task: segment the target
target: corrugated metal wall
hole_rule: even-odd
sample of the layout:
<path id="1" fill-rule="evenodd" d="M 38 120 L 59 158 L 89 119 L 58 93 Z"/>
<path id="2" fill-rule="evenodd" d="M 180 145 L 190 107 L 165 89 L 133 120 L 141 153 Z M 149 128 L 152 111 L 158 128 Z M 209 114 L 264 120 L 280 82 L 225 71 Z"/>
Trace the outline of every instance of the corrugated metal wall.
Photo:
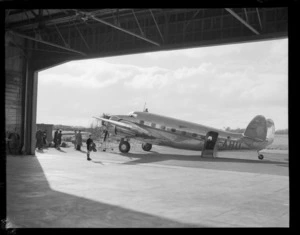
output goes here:
<path id="1" fill-rule="evenodd" d="M 25 74 L 24 67 L 25 56 L 22 48 L 24 43 L 22 39 L 16 37 L 10 36 L 6 36 L 5 39 L 5 122 L 7 137 L 12 133 L 17 133 L 20 139 L 13 139 L 14 142 L 18 141 L 18 143 L 9 142 L 13 148 L 21 148 L 21 137 L 23 133 L 23 116 L 24 108 L 23 110 L 24 102 L 24 87 L 25 83 L 24 74 Z M 15 149 L 14 153 L 17 153 L 19 149 Z"/>

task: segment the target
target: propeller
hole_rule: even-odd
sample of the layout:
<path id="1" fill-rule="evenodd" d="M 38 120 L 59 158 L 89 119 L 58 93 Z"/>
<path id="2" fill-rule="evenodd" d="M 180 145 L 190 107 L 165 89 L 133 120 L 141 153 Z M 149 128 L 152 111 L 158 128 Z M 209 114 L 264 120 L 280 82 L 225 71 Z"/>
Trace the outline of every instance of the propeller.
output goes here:
<path id="1" fill-rule="evenodd" d="M 103 118 L 108 119 L 112 116 L 111 115 L 107 113 L 104 113 L 99 117 Z"/>

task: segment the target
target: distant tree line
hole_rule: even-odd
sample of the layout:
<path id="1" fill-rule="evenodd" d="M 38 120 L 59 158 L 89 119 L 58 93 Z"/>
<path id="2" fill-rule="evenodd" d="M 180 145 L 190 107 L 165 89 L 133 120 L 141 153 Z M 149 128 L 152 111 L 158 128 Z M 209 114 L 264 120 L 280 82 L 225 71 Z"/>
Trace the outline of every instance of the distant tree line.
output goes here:
<path id="1" fill-rule="evenodd" d="M 226 127 L 228 128 L 225 128 L 225 131 L 236 133 L 244 133 L 245 129 L 245 128 L 240 129 L 242 128 L 231 129 L 230 127 Z"/>
<path id="2" fill-rule="evenodd" d="M 81 130 L 81 132 L 88 132 L 92 134 L 92 138 L 96 140 L 96 139 L 100 139 L 103 134 L 103 126 L 100 126 L 92 123 L 91 122 L 90 127 L 74 126 L 63 125 L 59 124 L 53 126 L 53 130 L 60 129 L 64 131 L 72 131 L 72 132 L 76 130 Z"/>
<path id="3" fill-rule="evenodd" d="M 280 130 L 276 130 L 275 133 L 276 134 L 288 134 L 288 129 L 284 129 Z"/>
<path id="4" fill-rule="evenodd" d="M 245 129 L 245 128 L 240 129 L 242 128 L 231 129 L 230 127 L 226 127 L 228 128 L 225 128 L 225 131 L 236 133 L 244 133 Z M 275 130 L 275 134 L 288 134 L 288 129 L 278 129 L 280 130 Z"/>
<path id="5" fill-rule="evenodd" d="M 60 129 L 64 131 L 69 131 L 80 130 L 85 132 L 89 132 L 89 130 L 90 128 L 83 127 L 79 126 L 71 126 L 58 124 L 53 126 L 53 130 Z"/>

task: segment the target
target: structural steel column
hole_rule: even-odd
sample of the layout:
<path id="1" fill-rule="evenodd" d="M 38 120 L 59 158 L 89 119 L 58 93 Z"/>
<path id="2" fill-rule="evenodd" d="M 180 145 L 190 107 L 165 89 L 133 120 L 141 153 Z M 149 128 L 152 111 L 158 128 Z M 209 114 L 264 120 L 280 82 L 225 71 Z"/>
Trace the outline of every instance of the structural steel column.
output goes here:
<path id="1" fill-rule="evenodd" d="M 27 154 L 34 155 L 35 153 L 35 147 L 36 141 L 35 137 L 36 129 L 36 121 L 37 99 L 37 72 L 33 71 L 31 67 L 30 62 L 27 67 L 26 82 L 25 93 L 26 91 L 25 98 L 26 96 L 25 103 L 25 115 L 24 119 L 25 133 L 24 137 L 25 137 L 24 143 L 25 143 L 24 153 Z"/>
<path id="2" fill-rule="evenodd" d="M 31 113 L 32 111 L 31 128 L 31 145 L 30 154 L 35 154 L 35 150 L 36 140 L 35 135 L 36 137 L 36 125 L 37 107 L 37 98 L 38 80 L 38 73 L 37 71 L 33 71 L 33 82 L 32 103 L 32 108 Z"/>

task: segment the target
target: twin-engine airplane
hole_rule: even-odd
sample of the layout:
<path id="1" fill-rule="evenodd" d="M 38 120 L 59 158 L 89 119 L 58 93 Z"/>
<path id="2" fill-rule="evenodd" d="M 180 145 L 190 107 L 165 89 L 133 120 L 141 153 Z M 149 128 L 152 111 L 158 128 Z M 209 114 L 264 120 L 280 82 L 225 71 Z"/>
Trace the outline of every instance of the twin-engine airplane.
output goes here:
<path id="1" fill-rule="evenodd" d="M 274 123 L 271 119 L 267 119 L 261 115 L 254 117 L 247 127 L 243 134 L 229 132 L 190 122 L 146 112 L 132 112 L 127 115 L 113 115 L 106 118 L 95 118 L 102 121 L 102 125 L 106 127 L 108 134 L 120 138 L 119 149 L 122 153 L 128 153 L 130 149 L 130 139 L 134 139 L 142 142 L 142 149 L 145 151 L 150 151 L 153 145 L 167 146 L 180 149 L 192 150 L 217 149 L 240 149 L 244 148 L 257 150 L 259 159 L 262 160 L 264 156 L 258 152 L 273 142 L 275 130 Z M 104 140 L 105 141 L 107 135 L 105 135 Z"/>

